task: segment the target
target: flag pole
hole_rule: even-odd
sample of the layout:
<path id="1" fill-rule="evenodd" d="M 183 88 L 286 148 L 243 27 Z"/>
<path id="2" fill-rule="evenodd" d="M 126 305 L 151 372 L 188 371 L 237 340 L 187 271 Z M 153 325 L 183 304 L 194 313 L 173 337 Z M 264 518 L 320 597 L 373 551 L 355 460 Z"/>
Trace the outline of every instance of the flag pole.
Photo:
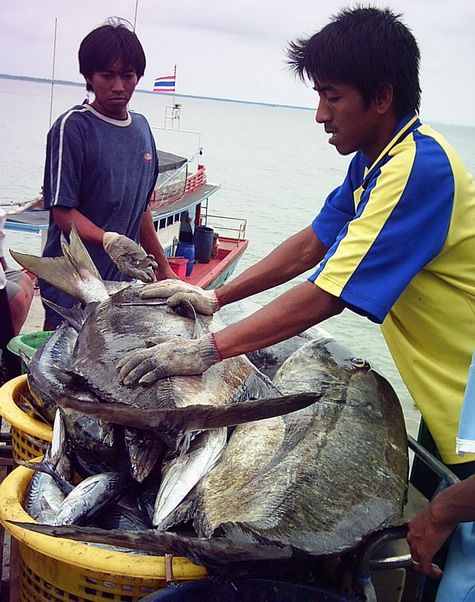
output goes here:
<path id="1" fill-rule="evenodd" d="M 57 23 L 58 19 L 55 17 L 54 30 L 53 53 L 52 64 L 51 87 L 50 103 L 49 124 L 49 128 L 51 128 L 52 117 L 53 105 L 54 85 L 55 75 L 56 50 L 57 36 Z"/>
<path id="2" fill-rule="evenodd" d="M 176 63 L 174 66 L 174 83 L 173 100 L 173 104 L 175 107 L 175 99 L 176 81 Z"/>

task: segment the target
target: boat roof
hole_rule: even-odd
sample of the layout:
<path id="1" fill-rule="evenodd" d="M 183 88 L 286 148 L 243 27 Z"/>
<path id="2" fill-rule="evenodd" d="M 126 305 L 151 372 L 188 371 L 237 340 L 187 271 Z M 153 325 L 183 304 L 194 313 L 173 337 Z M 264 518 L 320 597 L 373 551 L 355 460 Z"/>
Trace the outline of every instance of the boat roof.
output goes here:
<path id="1" fill-rule="evenodd" d="M 177 169 L 181 167 L 186 164 L 188 160 L 184 157 L 178 156 L 168 152 L 157 149 L 159 162 L 159 169 L 160 173 Z"/>

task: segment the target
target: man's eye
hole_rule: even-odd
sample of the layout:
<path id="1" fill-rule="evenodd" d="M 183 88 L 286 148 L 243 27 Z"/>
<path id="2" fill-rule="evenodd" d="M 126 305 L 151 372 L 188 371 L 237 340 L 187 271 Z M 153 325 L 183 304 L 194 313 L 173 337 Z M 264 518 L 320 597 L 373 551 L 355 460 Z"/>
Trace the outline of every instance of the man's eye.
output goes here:
<path id="1" fill-rule="evenodd" d="M 339 99 L 340 101 L 340 97 L 336 96 L 334 97 L 327 97 L 327 101 L 331 103 L 334 103 L 338 101 Z"/>

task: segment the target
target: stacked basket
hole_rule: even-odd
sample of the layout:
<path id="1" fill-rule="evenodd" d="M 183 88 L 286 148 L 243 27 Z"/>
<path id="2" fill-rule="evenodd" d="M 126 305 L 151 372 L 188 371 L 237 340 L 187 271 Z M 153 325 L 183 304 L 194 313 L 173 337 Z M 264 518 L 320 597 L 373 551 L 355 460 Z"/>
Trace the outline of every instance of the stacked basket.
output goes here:
<path id="1" fill-rule="evenodd" d="M 0 388 L 0 415 L 11 425 L 12 445 L 12 454 L 15 461 L 27 461 L 44 454 L 45 447 L 51 441 L 52 433 L 51 427 L 45 423 L 30 417 L 17 406 L 23 402 L 28 403 L 29 389 L 26 375 L 24 374 L 9 381 Z"/>
<path id="2" fill-rule="evenodd" d="M 20 555 L 20 599 L 25 602 L 35 602 L 42 600 L 89 602 L 108 601 L 137 602 L 148 594 L 167 585 L 164 557 L 138 555 L 102 549 L 80 543 L 33 533 L 10 522 L 34 522 L 21 506 L 33 472 L 21 466 L 12 471 L 0 485 L 0 522 L 18 543 Z M 11 424 L 13 457 L 16 461 L 27 460 L 43 455 L 45 447 L 51 439 L 52 432 L 50 427 L 26 415 L 17 405 L 29 392 L 26 374 L 7 382 L 0 390 L 0 414 Z M 175 557 L 173 561 L 172 569 L 174 581 L 187 581 L 207 576 L 204 567 L 194 565 L 185 558 Z"/>
<path id="3" fill-rule="evenodd" d="M 0 485 L 0 522 L 18 542 L 21 561 L 20 570 L 20 599 L 25 602 L 35 602 L 42 600 L 89 602 L 108 601 L 137 602 L 147 595 L 167 585 L 164 558 L 123 553 L 102 549 L 77 542 L 37 534 L 8 522 L 34 522 L 20 505 L 33 471 L 19 466 Z M 204 568 L 193 564 L 184 558 L 174 557 L 172 567 L 175 582 L 202 578 L 207 574 Z"/>

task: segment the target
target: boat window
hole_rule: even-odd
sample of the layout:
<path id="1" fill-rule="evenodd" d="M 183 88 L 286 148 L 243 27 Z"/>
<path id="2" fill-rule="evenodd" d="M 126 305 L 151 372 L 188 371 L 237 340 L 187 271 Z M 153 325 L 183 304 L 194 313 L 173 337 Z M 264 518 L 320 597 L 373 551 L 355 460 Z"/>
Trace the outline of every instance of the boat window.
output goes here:
<path id="1" fill-rule="evenodd" d="M 165 228 L 166 224 L 166 220 L 164 218 L 160 220 L 159 225 L 159 229 L 161 229 Z"/>

